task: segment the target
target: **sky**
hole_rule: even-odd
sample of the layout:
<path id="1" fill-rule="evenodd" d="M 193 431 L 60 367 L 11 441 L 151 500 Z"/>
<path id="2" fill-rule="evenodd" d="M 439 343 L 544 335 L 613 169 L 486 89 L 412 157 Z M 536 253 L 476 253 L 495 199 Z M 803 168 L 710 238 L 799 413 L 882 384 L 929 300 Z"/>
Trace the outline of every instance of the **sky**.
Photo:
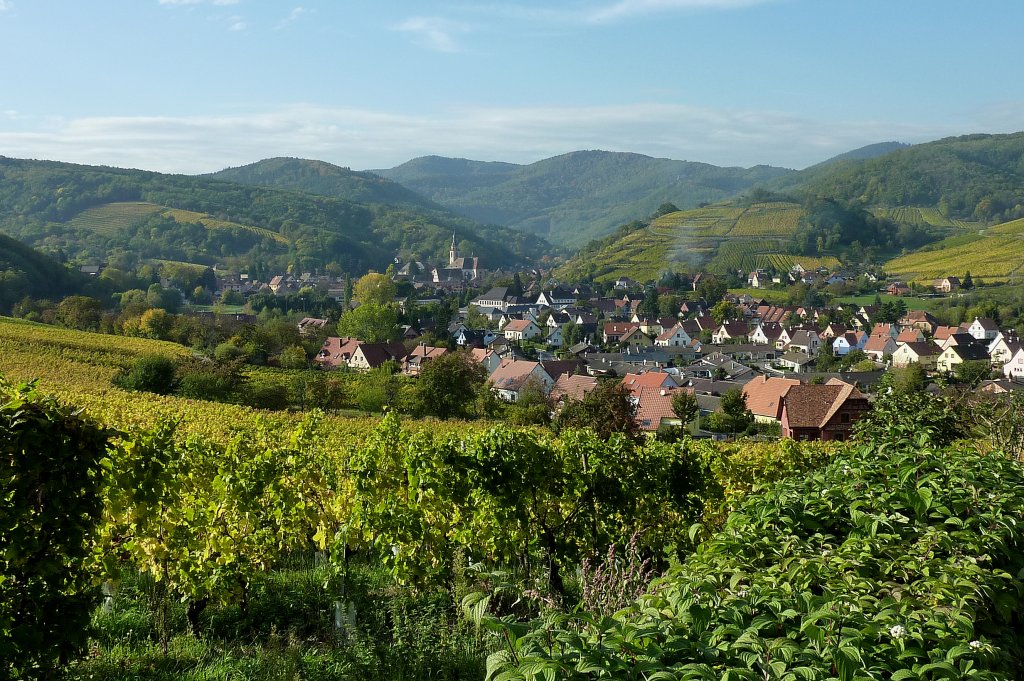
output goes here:
<path id="1" fill-rule="evenodd" d="M 1024 129 L 1024 50 L 1019 49 L 1024 3 L 1019 0 L 516 0 L 417 0 L 0 0 L 0 155 L 188 173 L 210 172 L 275 156 L 315 158 L 355 169 L 388 168 L 427 154 L 526 163 L 579 149 L 600 149 L 733 166 L 770 165 L 801 168 L 862 145 L 891 140 L 914 143 L 960 134 L 1014 132 Z"/>

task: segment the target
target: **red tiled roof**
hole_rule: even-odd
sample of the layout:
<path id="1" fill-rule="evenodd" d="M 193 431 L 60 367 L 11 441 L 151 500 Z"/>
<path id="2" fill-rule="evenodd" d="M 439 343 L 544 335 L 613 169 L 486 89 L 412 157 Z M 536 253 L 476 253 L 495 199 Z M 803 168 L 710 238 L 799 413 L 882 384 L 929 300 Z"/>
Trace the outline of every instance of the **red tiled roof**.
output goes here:
<path id="1" fill-rule="evenodd" d="M 686 390 L 692 393 L 692 389 L 680 388 L 673 390 L 664 390 L 644 386 L 636 396 L 638 400 L 637 404 L 636 421 L 643 430 L 652 431 L 657 430 L 663 419 L 678 420 L 672 408 L 672 395 L 678 390 Z"/>
<path id="2" fill-rule="evenodd" d="M 632 392 L 636 397 L 642 389 L 661 389 L 666 386 L 670 388 L 676 387 L 676 383 L 671 374 L 664 372 L 651 371 L 637 374 L 629 373 L 623 378 L 621 383 L 625 386 Z"/>
<path id="3" fill-rule="evenodd" d="M 794 379 L 761 376 L 754 379 L 745 384 L 742 389 L 748 409 L 756 415 L 778 419 L 781 415 L 783 398 L 793 386 L 800 385 L 800 380 Z"/>
<path id="4" fill-rule="evenodd" d="M 840 381 L 830 382 L 823 385 L 801 385 L 791 387 L 784 399 L 784 405 L 789 426 L 793 428 L 820 428 L 826 425 L 839 408 L 850 398 L 863 399 L 864 397 L 855 387 Z"/>
<path id="5" fill-rule="evenodd" d="M 564 399 L 582 400 L 583 397 L 597 387 L 597 379 L 589 376 L 568 374 L 562 374 L 555 383 L 552 389 L 550 396 L 553 401 Z"/>

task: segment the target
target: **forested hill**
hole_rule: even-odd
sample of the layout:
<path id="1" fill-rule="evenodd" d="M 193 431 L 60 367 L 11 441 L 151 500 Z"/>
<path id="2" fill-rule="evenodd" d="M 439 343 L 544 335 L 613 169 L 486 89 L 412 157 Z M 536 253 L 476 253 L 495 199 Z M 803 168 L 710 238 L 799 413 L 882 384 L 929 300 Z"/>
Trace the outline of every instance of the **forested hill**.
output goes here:
<path id="1" fill-rule="evenodd" d="M 238 167 L 230 168 L 202 176 L 250 185 L 299 191 L 358 202 L 413 207 L 431 210 L 442 210 L 441 206 L 396 182 L 370 172 L 354 171 L 322 161 L 282 157 L 275 157 Z"/>
<path id="2" fill-rule="evenodd" d="M 6 313 L 14 303 L 29 295 L 38 298 L 54 298 L 77 292 L 84 284 L 84 279 L 68 270 L 59 262 L 10 237 L 0 234 L 0 313 Z"/>
<path id="3" fill-rule="evenodd" d="M 867 160 L 879 157 L 900 149 L 910 146 L 909 144 L 892 141 L 872 144 L 839 154 L 813 166 L 808 169 L 820 169 L 838 162 L 845 161 Z"/>
<path id="4" fill-rule="evenodd" d="M 542 236 L 554 244 L 577 247 L 614 231 L 618 225 L 650 214 L 666 201 L 685 208 L 730 197 L 795 171 L 765 166 L 749 168 L 724 168 L 702 163 L 654 158 L 638 154 L 598 151 L 577 151 L 526 165 L 491 163 L 436 157 L 418 158 L 392 169 L 375 171 L 455 211 L 482 222 L 502 224 Z"/>
<path id="5" fill-rule="evenodd" d="M 427 263 L 446 257 L 453 230 L 459 234 L 461 252 L 482 257 L 487 267 L 506 266 L 543 254 L 547 249 L 542 240 L 506 228 L 481 225 L 435 211 L 375 203 L 361 203 L 291 191 L 250 186 L 210 178 L 0 157 L 0 231 L 45 250 L 62 250 L 69 258 L 102 260 L 118 249 L 142 257 L 210 264 L 219 263 L 246 265 L 256 262 L 280 271 L 289 266 L 308 272 L 335 263 L 353 274 L 386 267 L 396 256 L 415 257 Z"/>
<path id="6" fill-rule="evenodd" d="M 913 206 L 933 208 L 952 218 L 997 222 L 1022 217 L 1024 211 L 1024 133 L 1000 135 L 971 135 L 949 138 L 899 149 L 878 157 L 864 160 L 845 160 L 804 170 L 776 184 L 796 188 L 811 195 L 826 196 L 854 202 L 867 206 Z"/>

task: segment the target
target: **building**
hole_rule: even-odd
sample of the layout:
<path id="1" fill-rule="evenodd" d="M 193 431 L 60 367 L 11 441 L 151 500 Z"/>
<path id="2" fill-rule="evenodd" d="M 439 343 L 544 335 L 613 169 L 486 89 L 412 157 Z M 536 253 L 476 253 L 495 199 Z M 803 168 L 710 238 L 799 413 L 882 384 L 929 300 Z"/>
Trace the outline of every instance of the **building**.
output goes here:
<path id="1" fill-rule="evenodd" d="M 960 281 L 958 277 L 953 276 L 940 279 L 935 279 L 933 282 L 933 288 L 936 292 L 948 294 L 960 289 L 961 285 Z"/>
<path id="2" fill-rule="evenodd" d="M 917 363 L 927 370 L 935 370 L 936 362 L 942 350 L 935 344 L 925 341 L 913 341 L 900 344 L 892 355 L 892 366 L 898 368 L 905 367 L 913 363 Z"/>
<path id="3" fill-rule="evenodd" d="M 742 391 L 745 398 L 747 407 L 754 416 L 755 421 L 765 423 L 779 423 L 781 419 L 783 402 L 784 397 L 791 387 L 801 385 L 800 380 L 785 378 L 760 376 L 744 384 Z"/>
<path id="4" fill-rule="evenodd" d="M 936 360 L 936 370 L 946 372 L 952 372 L 956 366 L 964 362 L 971 361 L 991 361 L 986 348 L 983 344 L 969 343 L 971 344 L 951 345 L 943 350 Z"/>
<path id="5" fill-rule="evenodd" d="M 549 394 L 555 382 L 538 362 L 511 359 L 513 360 L 503 360 L 487 380 L 500 398 L 508 402 L 517 402 L 525 389 L 534 386 L 545 395 Z"/>
<path id="6" fill-rule="evenodd" d="M 801 385 L 791 387 L 784 396 L 781 423 L 782 436 L 797 440 L 808 440 L 843 441 L 849 439 L 854 424 L 870 410 L 868 399 L 853 386 L 833 378 L 825 385 Z"/>
<path id="7" fill-rule="evenodd" d="M 515 341 L 530 340 L 542 336 L 541 328 L 531 320 L 527 319 L 522 320 L 511 320 L 502 329 L 506 339 Z"/>

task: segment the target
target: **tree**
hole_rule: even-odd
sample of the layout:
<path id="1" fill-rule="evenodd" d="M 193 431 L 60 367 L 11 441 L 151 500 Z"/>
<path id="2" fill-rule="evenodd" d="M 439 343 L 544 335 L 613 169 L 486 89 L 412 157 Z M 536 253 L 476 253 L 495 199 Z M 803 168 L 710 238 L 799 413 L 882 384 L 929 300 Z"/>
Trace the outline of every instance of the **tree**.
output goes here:
<path id="1" fill-rule="evenodd" d="M 641 318 L 652 320 L 657 319 L 660 311 L 659 306 L 659 296 L 656 288 L 651 288 L 646 291 L 645 298 L 641 302 L 638 311 Z"/>
<path id="2" fill-rule="evenodd" d="M 674 392 L 672 399 L 672 408 L 673 412 L 682 422 L 684 426 L 694 420 L 699 414 L 700 410 L 696 397 L 692 391 L 680 389 Z"/>
<path id="3" fill-rule="evenodd" d="M 280 366 L 285 369 L 303 369 L 308 368 L 309 364 L 306 352 L 301 346 L 293 345 L 282 350 L 279 359 Z"/>
<path id="4" fill-rule="evenodd" d="M 112 379 L 114 385 L 128 390 L 145 391 L 160 394 L 168 394 L 174 390 L 177 365 L 171 358 L 158 355 L 140 357 L 130 366 L 119 371 Z"/>
<path id="5" fill-rule="evenodd" d="M 896 368 L 892 369 L 889 373 L 891 377 L 891 386 L 894 392 L 901 394 L 910 394 L 920 392 L 926 387 L 927 381 L 927 375 L 922 365 L 918 362 L 912 362 L 904 367 Z"/>
<path id="6" fill-rule="evenodd" d="M 622 433 L 631 439 L 638 440 L 641 435 L 640 427 L 636 420 L 636 407 L 629 389 L 618 381 L 606 380 L 599 383 L 595 389 L 584 396 L 582 400 L 568 400 L 558 414 L 553 425 L 557 432 L 569 428 L 587 428 L 595 432 L 601 439 L 606 440 L 614 433 Z"/>
<path id="7" fill-rule="evenodd" d="M 393 306 L 368 303 L 346 312 L 342 315 L 337 324 L 338 335 L 354 337 L 369 343 L 392 341 L 398 339 L 397 313 Z"/>
<path id="8" fill-rule="evenodd" d="M 713 305 L 723 298 L 728 289 L 726 283 L 718 277 L 710 276 L 706 276 L 701 279 L 697 286 L 697 294 L 704 299 L 708 305 Z"/>
<path id="9" fill-rule="evenodd" d="M 396 286 L 392 280 L 385 275 L 377 273 L 370 273 L 360 278 L 355 284 L 353 290 L 353 297 L 365 306 L 369 304 L 383 306 L 393 303 L 396 293 Z"/>
<path id="10" fill-rule="evenodd" d="M 737 313 L 737 308 L 733 303 L 723 300 L 721 300 L 712 307 L 710 313 L 713 318 L 718 324 L 722 324 L 727 321 L 734 319 Z"/>
<path id="11" fill-rule="evenodd" d="M 974 282 L 972 277 L 970 271 L 966 271 L 963 279 L 961 283 L 961 288 L 966 290 L 970 290 L 974 288 Z"/>
<path id="12" fill-rule="evenodd" d="M 152 308 L 145 311 L 141 316 L 139 323 L 139 331 L 145 336 L 152 339 L 166 340 L 174 321 L 173 317 L 161 308 Z"/>
<path id="13" fill-rule="evenodd" d="M 472 415 L 478 391 L 483 387 L 487 377 L 486 368 L 465 351 L 450 352 L 427 362 L 423 367 L 417 380 L 415 392 L 420 411 L 440 418 L 465 417 Z"/>
<path id="14" fill-rule="evenodd" d="M 753 421 L 753 415 L 746 404 L 746 397 L 740 388 L 735 388 L 726 392 L 722 395 L 720 404 L 722 409 L 722 413 L 729 419 L 731 430 L 737 432 L 745 430 Z"/>
<path id="15" fill-rule="evenodd" d="M 94 298 L 76 295 L 65 298 L 58 304 L 56 312 L 56 322 L 65 327 L 83 330 L 96 330 L 99 326 L 102 310 L 101 302 Z"/>
<path id="16" fill-rule="evenodd" d="M 968 360 L 956 365 L 953 371 L 954 377 L 957 382 L 969 388 L 974 388 L 983 380 L 987 379 L 993 371 L 989 360 Z"/>

